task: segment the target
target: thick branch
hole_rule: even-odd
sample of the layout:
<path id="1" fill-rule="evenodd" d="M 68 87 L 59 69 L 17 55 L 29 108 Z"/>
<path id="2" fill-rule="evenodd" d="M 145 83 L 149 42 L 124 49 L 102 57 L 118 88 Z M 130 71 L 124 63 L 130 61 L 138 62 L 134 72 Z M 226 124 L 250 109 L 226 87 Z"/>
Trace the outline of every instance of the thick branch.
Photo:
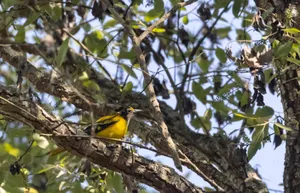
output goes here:
<path id="1" fill-rule="evenodd" d="M 116 106 L 105 103 L 99 104 L 90 96 L 81 92 L 81 96 L 71 87 L 73 86 L 68 85 L 65 80 L 61 78 L 58 74 L 53 73 L 50 75 L 39 70 L 32 65 L 26 58 L 22 53 L 15 50 L 10 46 L 5 45 L 0 47 L 0 57 L 5 61 L 16 68 L 16 70 L 21 72 L 22 76 L 26 77 L 35 87 L 38 91 L 47 93 L 54 96 L 58 97 L 64 101 L 68 102 L 73 104 L 79 108 L 86 109 L 87 106 L 92 108 L 94 111 L 98 111 L 106 113 L 107 109 L 111 109 Z"/>
<path id="2" fill-rule="evenodd" d="M 159 163 L 147 159 L 136 154 L 131 153 L 125 149 L 119 149 L 119 151 L 112 151 L 107 148 L 105 144 L 95 139 L 79 138 L 72 136 L 81 131 L 76 131 L 72 128 L 44 110 L 43 108 L 28 100 L 22 102 L 16 94 L 18 92 L 13 88 L 0 85 L 0 112 L 2 115 L 11 119 L 18 120 L 33 127 L 41 132 L 45 134 L 52 134 L 52 138 L 56 143 L 74 154 L 85 157 L 97 165 L 119 172 L 123 173 L 137 179 L 139 181 L 153 187 L 162 192 L 188 192 L 186 193 L 202 192 L 202 190 L 186 180 L 185 178 L 179 175 L 171 168 Z M 59 137 L 60 133 L 62 135 L 70 134 L 70 137 Z"/>

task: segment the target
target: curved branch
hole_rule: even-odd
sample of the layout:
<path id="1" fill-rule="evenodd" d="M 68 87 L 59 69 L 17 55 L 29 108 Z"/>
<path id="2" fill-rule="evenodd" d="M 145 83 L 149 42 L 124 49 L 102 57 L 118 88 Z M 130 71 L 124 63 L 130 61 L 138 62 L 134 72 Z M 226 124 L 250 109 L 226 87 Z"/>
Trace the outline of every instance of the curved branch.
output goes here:
<path id="1" fill-rule="evenodd" d="M 99 111 L 107 114 L 107 110 L 117 106 L 113 105 L 104 103 L 100 104 L 95 102 L 97 101 L 89 95 L 82 92 L 80 94 L 62 79 L 58 74 L 52 73 L 51 75 L 43 72 L 34 67 L 26 58 L 21 52 L 14 50 L 11 46 L 7 45 L 2 45 L 0 48 L 0 57 L 5 61 L 16 68 L 16 70 L 21 72 L 22 76 L 26 77 L 35 87 L 38 91 L 47 93 L 54 96 L 58 97 L 64 101 L 68 102 L 74 105 L 79 108 L 86 109 L 87 106 L 92 108 L 94 112 L 95 111 Z"/>
<path id="2" fill-rule="evenodd" d="M 72 153 L 88 159 L 98 165 L 114 171 L 120 172 L 137 179 L 139 181 L 153 187 L 159 191 L 166 192 L 176 192 L 180 193 L 184 192 L 191 193 L 201 193 L 202 190 L 179 175 L 171 168 L 162 164 L 150 160 L 136 154 L 132 154 L 127 150 L 122 148 L 113 150 L 107 148 L 104 143 L 96 139 L 82 138 L 75 137 L 76 133 L 80 133 L 80 131 L 76 131 L 68 125 L 47 112 L 44 109 L 33 102 L 26 100 L 26 107 L 24 101 L 20 100 L 16 94 L 17 90 L 11 87 L 7 87 L 0 85 L 0 112 L 3 116 L 17 120 L 31 126 L 45 134 L 52 134 L 52 139 L 58 144 Z M 69 134 L 71 137 L 59 137 L 58 134 Z"/>

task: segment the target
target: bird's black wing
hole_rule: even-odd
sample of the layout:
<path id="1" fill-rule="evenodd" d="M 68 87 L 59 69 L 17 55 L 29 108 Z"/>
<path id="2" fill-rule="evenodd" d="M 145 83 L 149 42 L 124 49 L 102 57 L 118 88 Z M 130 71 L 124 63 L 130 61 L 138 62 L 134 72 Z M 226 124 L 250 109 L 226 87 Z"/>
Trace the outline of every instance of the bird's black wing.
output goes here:
<path id="1" fill-rule="evenodd" d="M 118 122 L 119 121 L 112 121 L 108 123 L 97 123 L 94 125 L 95 131 L 95 133 L 97 133 L 104 130 L 108 127 Z M 89 126 L 84 130 L 86 134 L 91 135 L 91 131 L 92 125 Z"/>

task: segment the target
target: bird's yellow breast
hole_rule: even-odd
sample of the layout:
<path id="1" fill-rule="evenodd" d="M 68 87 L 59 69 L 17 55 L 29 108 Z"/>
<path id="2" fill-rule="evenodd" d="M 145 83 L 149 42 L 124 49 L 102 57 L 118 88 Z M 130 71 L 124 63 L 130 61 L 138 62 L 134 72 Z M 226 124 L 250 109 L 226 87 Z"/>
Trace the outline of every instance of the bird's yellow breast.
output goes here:
<path id="1" fill-rule="evenodd" d="M 99 128 L 97 132 L 96 130 L 96 135 L 102 137 L 109 138 L 122 139 L 125 135 L 127 131 L 127 120 L 118 114 L 116 115 L 111 115 L 102 117 L 96 122 L 100 124 L 98 127 L 101 127 L 101 124 L 103 128 Z M 107 127 L 103 127 L 103 125 L 107 125 L 105 124 L 109 125 Z"/>

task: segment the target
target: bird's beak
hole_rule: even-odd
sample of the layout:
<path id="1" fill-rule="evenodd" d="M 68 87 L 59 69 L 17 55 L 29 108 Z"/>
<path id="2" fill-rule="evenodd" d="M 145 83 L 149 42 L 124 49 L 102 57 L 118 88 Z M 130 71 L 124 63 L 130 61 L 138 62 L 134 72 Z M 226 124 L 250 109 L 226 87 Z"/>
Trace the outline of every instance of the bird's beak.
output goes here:
<path id="1" fill-rule="evenodd" d="M 134 109 L 133 113 L 143 112 L 142 111 L 144 110 L 138 109 Z"/>

